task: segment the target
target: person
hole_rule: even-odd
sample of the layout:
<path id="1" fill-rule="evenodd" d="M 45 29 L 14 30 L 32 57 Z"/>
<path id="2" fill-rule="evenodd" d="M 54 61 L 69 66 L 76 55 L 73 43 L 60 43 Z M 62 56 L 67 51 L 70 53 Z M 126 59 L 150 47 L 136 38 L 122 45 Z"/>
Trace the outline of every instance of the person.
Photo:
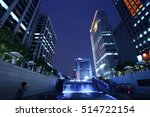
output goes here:
<path id="1" fill-rule="evenodd" d="M 20 100 L 23 99 L 24 94 L 27 90 L 27 82 L 23 81 L 23 83 L 22 81 L 20 85 L 22 86 L 17 90 L 15 98 L 16 100 Z"/>

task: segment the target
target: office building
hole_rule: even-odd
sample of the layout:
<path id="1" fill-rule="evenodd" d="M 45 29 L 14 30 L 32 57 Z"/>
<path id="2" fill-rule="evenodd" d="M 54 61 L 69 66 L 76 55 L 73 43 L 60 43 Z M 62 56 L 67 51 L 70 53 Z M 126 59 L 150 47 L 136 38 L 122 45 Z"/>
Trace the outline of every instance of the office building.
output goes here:
<path id="1" fill-rule="evenodd" d="M 116 28 L 115 29 L 113 33 L 115 38 L 115 41 L 118 49 L 119 57 L 118 55 L 119 59 L 119 63 L 122 64 L 126 62 L 130 62 L 135 63 L 137 62 L 136 53 L 136 51 L 132 43 L 131 38 L 129 35 L 127 30 L 123 22 L 120 22 Z"/>
<path id="2" fill-rule="evenodd" d="M 31 59 L 36 62 L 39 58 L 43 58 L 46 61 L 48 65 L 52 66 L 55 52 L 56 40 L 56 36 L 53 28 L 49 17 L 48 15 L 40 14 L 39 17 L 36 27 L 36 29 L 34 33 L 33 39 L 30 51 L 32 56 Z"/>
<path id="3" fill-rule="evenodd" d="M 10 28 L 14 33 L 15 34 L 19 37 L 19 41 L 23 43 L 21 44 L 25 44 L 30 41 L 27 40 L 31 38 L 27 37 L 29 36 L 32 28 L 31 27 L 33 23 L 34 19 L 36 15 L 40 4 L 40 0 L 0 0 L 0 28 L 4 26 L 6 26 Z"/>
<path id="4" fill-rule="evenodd" d="M 136 56 L 140 62 L 143 58 L 145 60 L 149 60 L 150 58 L 150 23 L 150 0 L 114 0 L 114 3 L 122 19 L 122 21 L 125 25 L 128 30 L 128 32 L 131 38 L 132 42 L 134 45 L 134 47 L 136 50 L 137 55 Z"/>
<path id="5" fill-rule="evenodd" d="M 81 58 L 77 58 L 76 61 L 75 69 L 76 73 L 75 72 L 76 76 L 76 80 L 83 81 L 83 80 L 86 81 L 92 79 L 92 68 L 90 59 Z"/>
<path id="6" fill-rule="evenodd" d="M 91 41 L 93 54 L 95 70 L 97 72 L 95 72 L 97 77 L 102 76 L 106 77 L 104 78 L 109 78 L 113 76 L 114 74 L 114 66 L 115 68 L 118 64 L 118 54 L 117 49 L 113 35 L 111 26 L 110 25 L 106 16 L 105 12 L 97 10 L 94 17 L 90 32 L 91 34 Z"/>

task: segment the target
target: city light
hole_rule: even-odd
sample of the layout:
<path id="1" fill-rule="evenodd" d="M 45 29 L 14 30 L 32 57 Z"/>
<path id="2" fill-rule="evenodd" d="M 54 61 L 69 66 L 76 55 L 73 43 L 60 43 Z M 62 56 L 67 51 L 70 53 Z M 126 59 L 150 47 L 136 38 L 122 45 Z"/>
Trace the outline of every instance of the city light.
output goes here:
<path id="1" fill-rule="evenodd" d="M 101 66 L 100 64 L 100 69 L 103 69 L 104 68 L 106 64 L 102 64 Z"/>
<path id="2" fill-rule="evenodd" d="M 19 21 L 19 20 L 17 16 L 12 12 L 10 13 L 14 20 L 15 19 L 18 23 Z"/>
<path id="3" fill-rule="evenodd" d="M 86 81 L 87 80 L 89 79 L 89 76 L 86 76 L 84 77 Z"/>
<path id="4" fill-rule="evenodd" d="M 26 30 L 26 29 L 25 25 L 21 23 L 22 24 L 20 24 L 23 29 Z"/>
<path id="5" fill-rule="evenodd" d="M 96 32 L 98 28 L 98 21 L 96 21 L 93 28 L 93 31 Z"/>
<path id="6" fill-rule="evenodd" d="M 140 0 L 135 0 L 137 1 L 133 0 L 124 0 L 125 5 L 126 5 L 130 12 L 132 16 L 135 16 L 138 11 L 143 7 L 143 5 Z"/>
<path id="7" fill-rule="evenodd" d="M 6 9 L 8 9 L 8 7 L 6 3 L 2 0 L 0 0 L 0 3 L 2 6 L 3 7 Z"/>
<path id="8" fill-rule="evenodd" d="M 142 56 L 140 55 L 137 56 L 138 61 L 142 61 Z"/>
<path id="9" fill-rule="evenodd" d="M 33 35 L 40 35 L 40 33 L 36 33 Z"/>

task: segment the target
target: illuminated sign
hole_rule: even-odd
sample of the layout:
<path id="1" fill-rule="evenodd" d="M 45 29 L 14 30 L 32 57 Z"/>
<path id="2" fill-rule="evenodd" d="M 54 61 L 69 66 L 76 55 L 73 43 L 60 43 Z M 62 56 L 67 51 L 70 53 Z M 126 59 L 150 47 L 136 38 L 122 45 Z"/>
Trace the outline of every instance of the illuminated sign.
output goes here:
<path id="1" fill-rule="evenodd" d="M 138 11 L 143 7 L 143 5 L 140 0 L 124 0 L 125 5 L 126 5 L 130 12 L 132 16 L 135 16 Z"/>
<path id="2" fill-rule="evenodd" d="M 96 21 L 93 28 L 93 31 L 96 32 L 98 28 L 98 21 Z"/>

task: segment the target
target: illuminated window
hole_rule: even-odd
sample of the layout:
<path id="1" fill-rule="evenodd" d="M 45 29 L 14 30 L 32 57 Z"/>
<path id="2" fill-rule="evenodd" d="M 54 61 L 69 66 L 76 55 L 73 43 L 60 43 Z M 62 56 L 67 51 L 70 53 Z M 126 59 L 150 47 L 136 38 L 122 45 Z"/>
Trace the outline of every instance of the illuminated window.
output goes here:
<path id="1" fill-rule="evenodd" d="M 137 56 L 138 61 L 142 61 L 142 56 L 140 55 Z"/>
<path id="2" fill-rule="evenodd" d="M 36 33 L 33 35 L 40 35 L 40 33 Z"/>
<path id="3" fill-rule="evenodd" d="M 142 36 L 144 35 L 140 34 L 140 38 L 144 37 Z"/>
<path id="4" fill-rule="evenodd" d="M 143 7 L 142 3 L 139 7 L 141 9 Z"/>
<path id="5" fill-rule="evenodd" d="M 139 10 L 140 9 L 136 9 L 136 14 Z"/>
<path id="6" fill-rule="evenodd" d="M 143 41 L 143 44 L 146 44 L 146 41 Z"/>
<path id="7" fill-rule="evenodd" d="M 144 16 L 142 16 L 141 19 L 142 21 L 144 18 Z"/>
<path id="8" fill-rule="evenodd" d="M 146 12 L 145 15 L 147 16 L 149 13 L 150 12 Z"/>
<path id="9" fill-rule="evenodd" d="M 138 24 L 134 24 L 134 27 L 138 26 L 136 25 Z"/>
<path id="10" fill-rule="evenodd" d="M 39 39 L 39 37 L 35 37 L 35 39 Z"/>
<path id="11" fill-rule="evenodd" d="M 142 12 L 138 12 L 138 15 L 142 14 L 140 13 Z"/>
<path id="12" fill-rule="evenodd" d="M 145 7 L 143 7 L 142 10 L 143 12 L 145 9 Z"/>
<path id="13" fill-rule="evenodd" d="M 25 31 L 26 29 L 25 25 L 21 23 L 20 27 L 21 26 Z"/>
<path id="14" fill-rule="evenodd" d="M 147 34 L 147 31 L 144 31 L 144 34 Z"/>
<path id="15" fill-rule="evenodd" d="M 133 8 L 134 10 L 138 10 L 136 5 L 134 5 Z"/>
<path id="16" fill-rule="evenodd" d="M 150 2 L 149 2 L 145 5 L 148 6 L 150 5 Z"/>
<path id="17" fill-rule="evenodd" d="M 2 6 L 3 7 L 6 9 L 8 9 L 8 7 L 6 3 L 2 0 L 0 0 L 0 3 Z"/>
<path id="18" fill-rule="evenodd" d="M 136 14 L 143 6 L 143 5 L 140 0 L 124 0 L 124 2 L 130 12 L 132 16 L 135 16 Z M 143 9 L 144 9 L 145 8 L 143 8 Z"/>
<path id="19" fill-rule="evenodd" d="M 14 20 L 15 19 L 18 23 L 19 21 L 19 20 L 17 16 L 12 12 L 10 13 Z"/>

